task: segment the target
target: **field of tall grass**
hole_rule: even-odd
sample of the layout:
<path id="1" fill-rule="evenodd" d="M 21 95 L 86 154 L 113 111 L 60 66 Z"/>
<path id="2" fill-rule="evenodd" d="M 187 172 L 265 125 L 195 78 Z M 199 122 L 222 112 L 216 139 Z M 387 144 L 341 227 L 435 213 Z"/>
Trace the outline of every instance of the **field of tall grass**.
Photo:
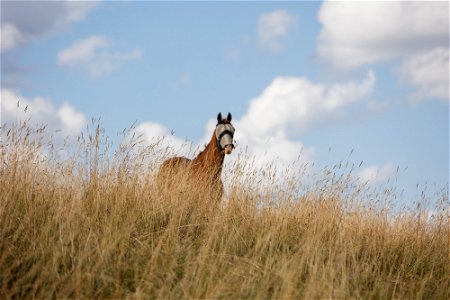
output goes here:
<path id="1" fill-rule="evenodd" d="M 230 179 L 226 195 L 220 205 L 213 204 L 200 186 L 192 185 L 183 173 L 173 180 L 179 184 L 169 189 L 157 186 L 154 179 L 159 165 L 167 154 L 153 145 L 145 146 L 131 132 L 124 132 L 124 143 L 114 148 L 100 127 L 95 126 L 78 137 L 75 146 L 69 142 L 56 145 L 44 128 L 18 123 L 2 126 L 0 181 L 0 298 L 153 298 L 176 299 L 182 298 L 261 299 L 347 298 L 450 299 L 450 234 L 447 214 L 448 188 L 437 198 L 433 216 L 425 215 L 420 208 L 393 214 L 384 205 L 383 192 L 371 204 L 366 200 L 365 189 L 349 181 L 349 176 L 335 176 L 330 168 L 304 192 L 292 192 L 287 189 L 294 184 L 280 184 L 281 188 L 252 189 L 246 180 L 255 180 L 254 186 L 258 185 L 258 177 L 244 176 L 249 170 L 244 159 L 238 160 L 225 175 Z"/>

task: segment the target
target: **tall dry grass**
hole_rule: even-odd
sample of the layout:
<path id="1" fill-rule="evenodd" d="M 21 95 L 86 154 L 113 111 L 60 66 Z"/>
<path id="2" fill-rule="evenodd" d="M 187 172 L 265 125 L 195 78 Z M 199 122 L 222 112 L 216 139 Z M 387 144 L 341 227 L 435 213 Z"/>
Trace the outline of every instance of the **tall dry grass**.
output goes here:
<path id="1" fill-rule="evenodd" d="M 2 127 L 0 183 L 0 298 L 220 298 L 225 299 L 260 298 L 403 298 L 450 299 L 449 226 L 445 210 L 449 198 L 444 192 L 433 218 L 424 217 L 419 210 L 392 216 L 383 207 L 370 205 L 357 199 L 364 196 L 357 186 L 350 186 L 351 202 L 345 176 L 331 182 L 325 178 L 314 184 L 315 188 L 302 194 L 270 190 L 255 192 L 233 179 L 228 195 L 220 206 L 212 205 L 200 187 L 190 184 L 186 177 L 173 178 L 179 185 L 169 190 L 154 185 L 154 176 L 163 154 L 153 145 L 145 147 L 139 143 L 139 137 L 129 138 L 114 150 L 99 126 L 79 137 L 76 147 L 56 146 L 46 136 L 44 128 L 31 128 L 24 123 Z M 241 176 L 245 162 L 240 161 L 227 176 Z"/>

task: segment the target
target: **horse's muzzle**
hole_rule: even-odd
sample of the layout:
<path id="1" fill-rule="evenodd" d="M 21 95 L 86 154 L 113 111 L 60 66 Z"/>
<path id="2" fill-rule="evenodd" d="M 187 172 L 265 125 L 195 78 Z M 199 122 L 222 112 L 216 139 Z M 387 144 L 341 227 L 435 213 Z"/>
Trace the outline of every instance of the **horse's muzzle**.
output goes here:
<path id="1" fill-rule="evenodd" d="M 234 145 L 233 144 L 229 144 L 225 146 L 224 149 L 225 154 L 231 154 L 234 148 Z"/>

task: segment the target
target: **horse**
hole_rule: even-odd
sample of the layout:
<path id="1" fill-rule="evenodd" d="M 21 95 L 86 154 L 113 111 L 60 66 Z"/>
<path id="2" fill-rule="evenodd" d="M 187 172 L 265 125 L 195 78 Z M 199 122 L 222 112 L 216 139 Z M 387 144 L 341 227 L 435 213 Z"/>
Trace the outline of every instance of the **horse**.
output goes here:
<path id="1" fill-rule="evenodd" d="M 157 177 L 158 185 L 164 189 L 171 190 L 174 186 L 178 185 L 184 176 L 185 183 L 203 194 L 208 194 L 211 198 L 217 200 L 214 202 L 220 202 L 223 195 L 223 184 L 221 180 L 221 174 L 225 155 L 230 155 L 235 147 L 233 140 L 235 129 L 231 123 L 232 119 L 231 113 L 228 113 L 226 119 L 222 118 L 222 114 L 220 112 L 217 117 L 217 124 L 209 142 L 205 147 L 193 160 L 185 157 L 174 157 L 164 161 L 160 167 Z"/>

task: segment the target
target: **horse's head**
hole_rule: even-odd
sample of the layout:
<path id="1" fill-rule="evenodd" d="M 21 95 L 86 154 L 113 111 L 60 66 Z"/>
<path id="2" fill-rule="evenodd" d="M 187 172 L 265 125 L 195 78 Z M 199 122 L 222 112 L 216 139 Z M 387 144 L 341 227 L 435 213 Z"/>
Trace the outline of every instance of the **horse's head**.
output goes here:
<path id="1" fill-rule="evenodd" d="M 234 149 L 233 138 L 235 130 L 231 123 L 232 117 L 230 113 L 228 113 L 227 119 L 223 119 L 221 113 L 219 113 L 217 119 L 218 123 L 217 123 L 215 131 L 217 146 L 227 154 L 231 154 L 233 149 Z"/>

